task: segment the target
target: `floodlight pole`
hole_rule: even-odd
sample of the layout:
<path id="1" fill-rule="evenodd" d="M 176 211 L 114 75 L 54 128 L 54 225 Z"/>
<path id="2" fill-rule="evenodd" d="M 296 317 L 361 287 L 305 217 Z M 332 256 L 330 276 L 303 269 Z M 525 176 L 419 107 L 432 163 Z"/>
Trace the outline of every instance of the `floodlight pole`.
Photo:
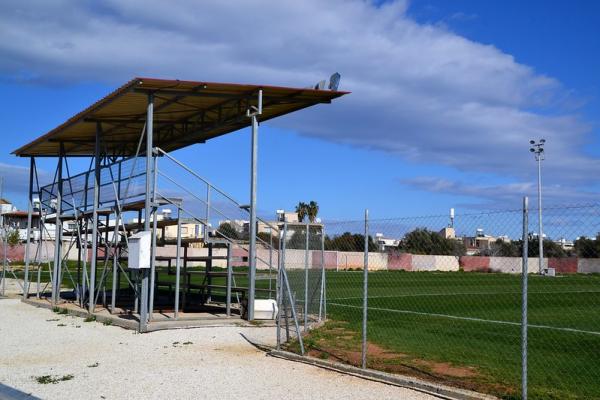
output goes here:
<path id="1" fill-rule="evenodd" d="M 542 187 L 541 176 L 541 163 L 544 159 L 544 149 L 545 139 L 541 139 L 537 142 L 531 140 L 529 144 L 533 146 L 529 150 L 535 154 L 535 158 L 538 164 L 538 226 L 539 262 L 539 275 L 543 274 L 543 236 L 542 213 L 542 192 L 541 185 Z"/>
<path id="2" fill-rule="evenodd" d="M 247 319 L 250 321 L 254 320 L 255 285 L 256 267 L 256 230 L 257 176 L 258 128 L 258 124 L 257 115 L 262 115 L 262 90 L 259 90 L 257 107 L 251 106 L 247 110 L 246 116 L 251 118 L 252 131 L 251 136 L 251 169 L 250 198 L 249 245 L 249 281 L 248 308 Z"/>
<path id="3" fill-rule="evenodd" d="M 542 214 L 542 195 L 541 184 L 542 186 L 541 177 L 541 163 L 542 159 L 541 154 L 537 156 L 538 166 L 538 205 L 539 235 L 539 269 L 540 274 L 544 273 L 543 272 L 543 235 Z"/>

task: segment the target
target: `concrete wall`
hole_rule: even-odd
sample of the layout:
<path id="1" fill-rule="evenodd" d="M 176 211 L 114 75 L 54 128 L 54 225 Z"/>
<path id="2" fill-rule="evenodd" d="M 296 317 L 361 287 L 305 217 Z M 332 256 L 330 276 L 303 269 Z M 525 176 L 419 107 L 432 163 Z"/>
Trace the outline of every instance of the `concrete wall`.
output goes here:
<path id="1" fill-rule="evenodd" d="M 459 264 L 462 269 L 467 272 L 486 272 L 490 270 L 490 257 L 478 256 L 462 256 L 459 260 Z"/>
<path id="2" fill-rule="evenodd" d="M 443 256 L 417 255 L 396 252 L 384 253 L 371 252 L 369 256 L 369 270 L 442 271 L 457 271 L 461 269 L 467 272 L 496 272 L 517 274 L 521 272 L 522 260 L 518 257 Z M 555 268 L 558 274 L 584 273 L 600 273 L 600 259 L 570 257 L 572 258 L 556 258 L 544 259 L 543 267 Z M 324 251 L 325 269 L 333 270 L 363 269 L 364 253 L 358 252 Z M 291 269 L 305 269 L 305 250 L 289 249 L 286 252 L 286 268 Z M 7 255 L 11 262 L 24 262 L 25 244 L 7 248 Z M 42 262 L 54 260 L 54 241 L 44 241 L 42 250 L 38 257 Z M 247 266 L 247 250 L 235 247 L 232 252 L 233 266 Z M 257 260 L 257 270 L 268 270 L 269 249 L 257 248 L 257 256 L 263 260 Z M 321 250 L 310 250 L 308 254 L 309 268 L 321 268 Z M 157 248 L 157 255 L 175 257 L 176 247 L 172 245 Z M 208 248 L 188 248 L 188 256 L 208 256 Z M 530 273 L 538 273 L 538 258 L 529 258 L 528 269 Z M 68 259 L 77 260 L 78 250 L 74 247 L 69 251 Z M 279 264 L 279 251 L 273 251 L 271 255 L 274 266 Z M 226 268 L 226 260 L 214 260 L 213 265 Z M 226 249 L 214 249 L 213 255 L 226 256 Z M 32 242 L 31 257 L 35 256 L 38 244 Z M 204 265 L 204 262 L 189 262 L 190 266 Z M 68 243 L 63 243 L 63 255 L 68 249 Z M 101 259 L 105 254 L 101 247 L 98 254 Z M 167 265 L 166 261 L 159 261 L 156 265 Z M 88 261 L 91 261 L 91 251 L 88 251 Z M 0 248 L 0 258 L 3 253 Z M 183 248 L 180 255 L 183 257 Z"/>
<path id="3" fill-rule="evenodd" d="M 399 270 L 412 271 L 412 254 L 406 253 L 399 253 L 393 252 L 388 254 L 388 270 Z"/>
<path id="4" fill-rule="evenodd" d="M 578 260 L 578 264 L 577 271 L 580 273 L 600 273 L 600 259 L 596 258 L 590 258 L 588 259 L 580 259 Z"/>
<path id="5" fill-rule="evenodd" d="M 458 257 L 452 256 L 424 255 L 412 255 L 412 271 L 459 271 L 459 261 Z"/>

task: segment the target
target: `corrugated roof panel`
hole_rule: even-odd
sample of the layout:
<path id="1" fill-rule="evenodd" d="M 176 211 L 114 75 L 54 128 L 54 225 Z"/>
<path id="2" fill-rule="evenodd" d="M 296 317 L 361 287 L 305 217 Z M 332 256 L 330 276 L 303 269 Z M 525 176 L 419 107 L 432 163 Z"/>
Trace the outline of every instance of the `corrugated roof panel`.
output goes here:
<path id="1" fill-rule="evenodd" d="M 349 92 L 278 87 L 273 86 L 199 82 L 145 78 L 135 78 L 46 134 L 14 151 L 17 156 L 58 156 L 62 141 L 66 155 L 92 156 L 97 126 L 101 125 L 102 137 L 101 151 L 111 155 L 133 155 L 141 133 L 144 127 L 149 94 L 154 95 L 154 145 L 170 151 L 225 134 L 250 125 L 250 119 L 245 117 L 246 109 L 251 105 L 256 105 L 258 89 L 263 89 L 263 113 L 259 119 L 263 121 L 320 103 L 326 103 Z"/>

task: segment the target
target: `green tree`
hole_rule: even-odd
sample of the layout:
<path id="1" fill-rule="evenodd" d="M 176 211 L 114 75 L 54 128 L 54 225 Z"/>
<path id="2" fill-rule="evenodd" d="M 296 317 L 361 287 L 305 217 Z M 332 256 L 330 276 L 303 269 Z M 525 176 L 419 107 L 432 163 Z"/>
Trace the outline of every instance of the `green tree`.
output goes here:
<path id="1" fill-rule="evenodd" d="M 600 234 L 594 239 L 588 238 L 584 236 L 579 238 L 575 241 L 574 246 L 575 252 L 578 257 L 585 258 L 600 258 Z"/>
<path id="2" fill-rule="evenodd" d="M 568 257 L 571 255 L 563 249 L 560 245 L 549 239 L 545 239 L 543 242 L 543 247 L 544 257 L 551 258 L 561 258 Z M 539 257 L 539 241 L 537 237 L 530 236 L 528 242 L 528 257 Z"/>
<path id="3" fill-rule="evenodd" d="M 314 201 L 310 201 L 306 206 L 306 210 L 310 223 L 314 223 L 317 217 L 319 211 L 319 207 L 318 204 Z"/>
<path id="4" fill-rule="evenodd" d="M 348 251 L 364 251 L 365 237 L 363 234 L 353 234 L 349 232 L 345 232 L 341 235 L 331 236 L 326 235 L 324 241 L 325 250 Z M 368 248 L 370 252 L 374 252 L 378 249 L 377 245 L 372 236 L 369 235 L 368 242 Z"/>
<path id="5" fill-rule="evenodd" d="M 425 228 L 417 228 L 406 235 L 399 245 L 401 251 L 413 254 L 432 255 L 448 255 L 461 256 L 465 254 L 466 250 L 464 243 L 455 239 L 446 239 L 436 232 L 431 231 Z"/>
<path id="6" fill-rule="evenodd" d="M 307 204 L 303 202 L 299 202 L 295 209 L 296 214 L 297 213 L 299 223 L 300 222 L 304 222 L 304 220 L 308 213 L 308 206 Z"/>
<path id="7" fill-rule="evenodd" d="M 11 229 L 6 232 L 7 236 L 6 238 L 7 242 L 10 247 L 14 247 L 20 243 L 20 238 L 19 231 L 16 229 Z"/>
<path id="8" fill-rule="evenodd" d="M 522 242 L 520 241 L 516 242 L 512 241 L 505 241 L 501 239 L 497 239 L 492 245 L 489 250 L 483 250 L 477 255 L 486 256 L 509 257 L 520 257 L 522 252 Z"/>
<path id="9" fill-rule="evenodd" d="M 216 233 L 223 237 L 234 240 L 239 240 L 241 237 L 239 233 L 230 223 L 224 222 L 225 223 L 221 223 Z"/>

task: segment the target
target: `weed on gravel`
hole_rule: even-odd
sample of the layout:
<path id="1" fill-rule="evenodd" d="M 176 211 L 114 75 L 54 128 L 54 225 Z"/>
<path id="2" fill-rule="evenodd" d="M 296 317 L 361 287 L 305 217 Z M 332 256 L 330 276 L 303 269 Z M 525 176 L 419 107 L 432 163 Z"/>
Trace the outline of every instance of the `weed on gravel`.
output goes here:
<path id="1" fill-rule="evenodd" d="M 45 375 L 34 377 L 37 383 L 42 384 L 56 384 L 60 382 L 65 381 L 72 380 L 75 376 L 71 374 L 67 374 L 60 377 L 59 376 Z"/>

